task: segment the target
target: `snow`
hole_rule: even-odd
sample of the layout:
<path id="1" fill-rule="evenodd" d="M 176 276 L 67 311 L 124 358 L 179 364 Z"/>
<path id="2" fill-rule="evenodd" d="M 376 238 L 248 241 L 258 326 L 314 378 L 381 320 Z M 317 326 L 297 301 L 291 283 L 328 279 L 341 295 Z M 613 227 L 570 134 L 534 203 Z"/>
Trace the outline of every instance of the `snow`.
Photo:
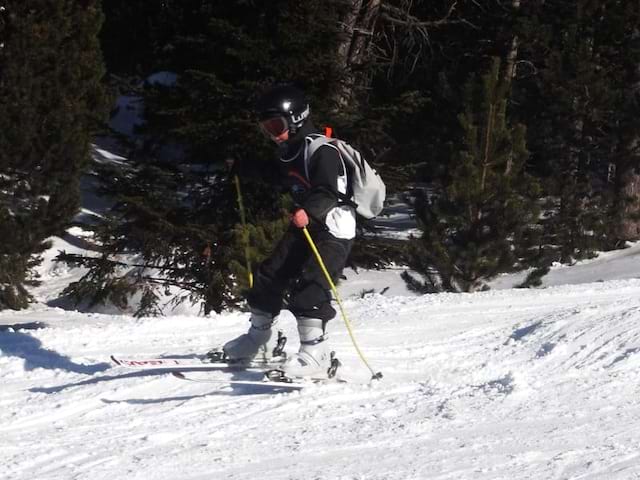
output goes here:
<path id="1" fill-rule="evenodd" d="M 154 73 L 147 78 L 147 82 L 152 85 L 167 86 L 165 87 L 174 86 L 177 82 L 178 76 L 175 72 L 163 71 Z"/>
<path id="2" fill-rule="evenodd" d="M 63 238 L 54 238 L 38 271 L 44 284 L 32 291 L 38 301 L 27 310 L 0 312 L 0 478 L 15 480 L 79 479 L 236 480 L 325 479 L 362 480 L 453 479 L 640 479 L 640 274 L 640 243 L 572 266 L 555 266 L 538 289 L 512 289 L 526 274 L 506 275 L 492 282 L 492 290 L 470 294 L 415 295 L 400 280 L 401 266 L 382 271 L 348 270 L 339 290 L 357 342 L 373 370 L 383 372 L 383 380 L 374 381 L 356 352 L 342 318 L 329 323 L 330 343 L 343 364 L 338 374 L 348 382 L 310 386 L 298 392 L 264 386 L 185 382 L 161 370 L 134 371 L 112 365 L 110 356 L 191 358 L 245 331 L 248 315 L 238 311 L 204 317 L 188 307 L 163 318 L 136 318 L 105 306 L 101 313 L 73 311 L 58 298 L 63 287 L 83 273 L 52 261 L 58 251 L 91 253 L 91 237 L 76 226 Z M 410 216 L 394 203 L 382 230 L 384 235 L 404 239 L 415 229 Z M 79 222 L 100 216 L 109 202 L 94 196 L 88 181 Z M 258 372 L 191 372 L 195 378 L 259 380 Z M 284 310 L 277 325 L 289 337 L 288 352 L 297 350 L 297 337 L 293 315 Z M 98 148 L 95 153 L 104 161 L 122 160 Z"/>
<path id="3" fill-rule="evenodd" d="M 383 237 L 406 240 L 411 236 L 420 237 L 421 233 L 417 226 L 416 222 L 412 215 L 413 211 L 409 209 L 407 205 L 399 195 L 391 195 L 386 200 L 386 204 L 382 215 L 375 220 L 377 234 Z"/>
<path id="4" fill-rule="evenodd" d="M 567 284 L 578 284 L 586 281 L 593 282 L 621 279 L 640 279 L 640 242 L 630 243 L 628 248 L 609 252 L 600 253 L 597 258 L 578 262 L 571 266 L 555 264 L 550 271 L 542 280 L 542 286 L 553 286 Z M 492 288 L 508 288 L 525 280 L 526 272 L 515 275 L 505 275 L 491 282 Z"/>
<path id="5" fill-rule="evenodd" d="M 116 99 L 115 112 L 112 116 L 109 123 L 112 129 L 117 132 L 132 138 L 136 137 L 136 128 L 142 124 L 141 117 L 143 113 L 143 101 L 141 95 L 121 95 Z"/>
<path id="6" fill-rule="evenodd" d="M 194 315 L 136 319 L 129 316 L 73 312 L 38 304 L 23 312 L 0 312 L 0 426 L 0 477 L 10 479 L 257 479 L 615 479 L 640 479 L 640 279 L 614 279 L 616 269 L 625 278 L 630 274 L 624 267 L 638 261 L 637 245 L 578 266 L 554 269 L 554 282 L 567 285 L 528 290 L 503 289 L 471 294 L 410 295 L 394 284 L 386 294 L 361 294 L 346 281 L 341 289 L 356 338 L 369 363 L 385 375 L 381 381 L 369 382 L 370 374 L 355 353 L 342 319 L 330 323 L 331 342 L 342 362 L 341 375 L 349 383 L 312 386 L 301 391 L 275 390 L 267 387 L 183 382 L 162 371 L 137 372 L 110 365 L 109 356 L 194 356 L 245 330 L 248 316 L 240 311 L 200 318 Z M 395 280 L 389 273 L 361 272 L 357 281 L 377 289 Z M 289 351 L 296 348 L 294 318 L 285 310 L 278 324 L 290 338 Z M 196 372 L 197 377 L 256 379 L 256 373 Z M 607 276 L 602 282 L 578 283 L 578 275 L 591 276 Z"/>
<path id="7" fill-rule="evenodd" d="M 131 139 L 137 138 L 136 128 L 140 127 L 144 123 L 143 116 L 144 108 L 142 95 L 138 94 L 125 94 L 116 97 L 114 112 L 109 121 L 110 126 L 114 131 L 127 136 Z M 163 86 L 167 87 L 175 85 L 178 79 L 177 73 L 165 71 L 161 71 L 153 74 L 146 78 L 144 83 L 155 86 Z M 143 87 L 143 83 L 137 86 L 138 90 Z"/>

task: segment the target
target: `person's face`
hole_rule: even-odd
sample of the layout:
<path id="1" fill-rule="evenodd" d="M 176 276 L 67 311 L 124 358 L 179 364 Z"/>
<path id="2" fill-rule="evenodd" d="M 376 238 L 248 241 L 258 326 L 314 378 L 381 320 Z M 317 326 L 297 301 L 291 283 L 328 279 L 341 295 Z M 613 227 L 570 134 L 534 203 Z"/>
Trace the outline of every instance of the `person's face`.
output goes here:
<path id="1" fill-rule="evenodd" d="M 259 124 L 261 131 L 277 144 L 281 144 L 285 142 L 289 139 L 289 129 L 287 121 L 284 117 L 272 117 L 260 121 Z"/>
<path id="2" fill-rule="evenodd" d="M 284 143 L 285 142 L 289 139 L 289 130 L 287 130 L 280 135 L 276 137 L 274 137 L 272 136 L 271 138 L 275 143 L 280 144 Z"/>

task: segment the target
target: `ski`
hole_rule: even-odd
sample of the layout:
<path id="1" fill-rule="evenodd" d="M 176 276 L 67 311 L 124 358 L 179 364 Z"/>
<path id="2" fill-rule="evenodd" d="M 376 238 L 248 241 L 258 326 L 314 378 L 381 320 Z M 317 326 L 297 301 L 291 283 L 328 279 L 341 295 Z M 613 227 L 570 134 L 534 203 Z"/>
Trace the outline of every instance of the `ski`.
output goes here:
<path id="1" fill-rule="evenodd" d="M 263 387 L 279 388 L 291 390 L 300 390 L 309 386 L 340 383 L 346 383 L 346 381 L 338 378 L 321 378 L 297 379 L 279 376 L 271 376 L 271 371 L 265 372 L 265 377 L 261 380 L 239 380 L 207 377 L 207 378 L 196 377 L 180 371 L 175 371 L 170 373 L 176 378 L 191 382 L 233 386 L 234 385 L 256 386 Z"/>
<path id="2" fill-rule="evenodd" d="M 180 371 L 170 372 L 176 378 L 187 381 L 199 383 L 217 384 L 223 386 L 235 386 L 233 385 L 249 386 L 266 387 L 287 390 L 300 390 L 305 387 L 314 384 L 311 382 L 295 382 L 273 381 L 267 379 L 259 380 L 240 380 L 217 378 L 198 378 Z"/>
<path id="3" fill-rule="evenodd" d="M 216 362 L 208 362 L 196 357 L 192 358 L 174 357 L 140 358 L 123 358 L 111 355 L 112 362 L 117 366 L 137 370 L 159 370 L 170 371 L 173 376 L 182 380 L 201 383 L 211 383 L 223 385 L 246 385 L 250 386 L 275 387 L 292 390 L 298 390 L 310 385 L 328 383 L 345 383 L 345 381 L 337 378 L 335 373 L 341 364 L 335 356 L 335 352 L 331 352 L 331 364 L 326 377 L 318 378 L 289 378 L 284 371 L 280 369 L 282 362 L 257 362 L 252 364 L 234 363 L 225 362 L 221 360 Z M 209 377 L 203 378 L 187 374 L 198 371 L 203 372 L 217 371 L 240 371 L 255 372 L 263 374 L 263 379 L 257 380 L 239 380 Z"/>
<path id="4" fill-rule="evenodd" d="M 262 371 L 280 366 L 282 362 L 258 363 L 258 362 L 249 364 L 221 362 L 213 363 L 204 361 L 197 358 L 166 357 L 150 358 L 122 358 L 112 355 L 111 360 L 116 366 L 140 370 L 155 370 L 159 369 L 172 370 L 251 370 Z"/>

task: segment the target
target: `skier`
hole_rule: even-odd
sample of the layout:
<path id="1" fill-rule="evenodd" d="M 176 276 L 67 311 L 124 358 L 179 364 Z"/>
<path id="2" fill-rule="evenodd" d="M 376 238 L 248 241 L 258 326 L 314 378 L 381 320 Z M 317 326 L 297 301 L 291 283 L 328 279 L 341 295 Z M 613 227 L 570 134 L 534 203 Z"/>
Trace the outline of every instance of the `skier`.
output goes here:
<path id="1" fill-rule="evenodd" d="M 348 201 L 350 193 L 348 171 L 336 147 L 328 143 L 315 150 L 310 158 L 305 158 L 309 143 L 320 134 L 311 120 L 309 103 L 301 90 L 289 85 L 271 87 L 256 103 L 258 120 L 262 132 L 278 146 L 280 177 L 295 203 L 290 225 L 270 256 L 257 269 L 254 275 L 254 283 L 247 298 L 251 311 L 249 331 L 223 345 L 224 355 L 228 362 L 271 362 L 278 342 L 277 334 L 272 329 L 287 297 L 287 307 L 296 317 L 300 343 L 299 351 L 285 360 L 281 368 L 288 377 L 320 377 L 325 375 L 331 364 L 331 357 L 327 337 L 327 323 L 337 315 L 331 304 L 330 287 L 301 229 L 307 227 L 333 281 L 339 277 L 346 263 L 356 232 L 356 215 L 353 203 Z"/>

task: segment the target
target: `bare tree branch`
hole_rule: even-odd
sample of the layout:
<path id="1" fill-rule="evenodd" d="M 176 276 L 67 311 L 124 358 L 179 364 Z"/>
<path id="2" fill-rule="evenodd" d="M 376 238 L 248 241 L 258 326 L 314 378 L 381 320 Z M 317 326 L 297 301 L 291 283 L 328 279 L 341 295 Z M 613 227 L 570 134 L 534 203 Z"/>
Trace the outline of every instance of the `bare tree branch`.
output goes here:
<path id="1" fill-rule="evenodd" d="M 386 4 L 382 4 L 382 11 L 381 18 L 391 23 L 408 27 L 417 28 L 436 27 L 447 25 L 463 24 L 477 30 L 480 28 L 466 19 L 455 19 L 451 18 L 457 6 L 457 2 L 453 2 L 445 16 L 436 20 L 421 20 L 414 16 L 409 14 L 409 9 L 404 10 L 397 7 Z"/>

